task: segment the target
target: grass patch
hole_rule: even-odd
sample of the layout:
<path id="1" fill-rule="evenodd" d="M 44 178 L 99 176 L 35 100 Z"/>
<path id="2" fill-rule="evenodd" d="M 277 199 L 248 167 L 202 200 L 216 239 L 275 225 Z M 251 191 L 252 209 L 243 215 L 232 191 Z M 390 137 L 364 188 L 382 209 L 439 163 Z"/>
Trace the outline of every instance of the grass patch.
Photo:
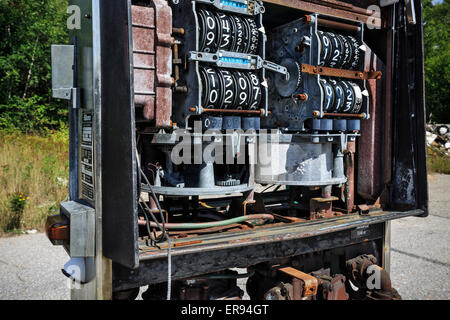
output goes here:
<path id="1" fill-rule="evenodd" d="M 450 174 L 450 157 L 448 156 L 440 150 L 438 148 L 431 146 L 432 147 L 428 147 L 428 156 L 427 160 L 428 166 L 428 171 L 429 173 L 433 173 Z"/>
<path id="2" fill-rule="evenodd" d="M 59 212 L 59 203 L 68 196 L 68 132 L 50 132 L 44 135 L 7 134 L 0 132 L 0 232 L 14 233 L 24 229 L 35 229 L 42 230 L 45 221 L 48 216 Z"/>

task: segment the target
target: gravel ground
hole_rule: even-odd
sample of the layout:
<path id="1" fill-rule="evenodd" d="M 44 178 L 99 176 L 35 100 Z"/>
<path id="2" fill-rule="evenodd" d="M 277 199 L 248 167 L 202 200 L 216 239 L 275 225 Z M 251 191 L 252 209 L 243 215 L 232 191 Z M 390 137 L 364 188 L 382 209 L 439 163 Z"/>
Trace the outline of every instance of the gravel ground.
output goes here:
<path id="1" fill-rule="evenodd" d="M 404 299 L 450 299 L 450 231 L 450 197 L 446 194 L 450 188 L 450 175 L 433 175 L 429 177 L 430 193 L 430 216 L 425 219 L 413 217 L 392 221 L 392 240 L 391 275 L 393 286 L 397 289 Z M 67 282 L 60 270 L 68 258 L 64 248 L 52 246 L 43 233 L 17 237 L 0 239 L 0 300 L 13 299 L 31 299 L 40 300 L 69 299 L 69 291 L 66 286 Z M 240 285 L 244 284 L 245 280 L 240 280 Z"/>
<path id="2" fill-rule="evenodd" d="M 391 277 L 393 285 L 404 299 L 450 299 L 450 198 L 448 194 L 450 187 L 450 175 L 429 175 L 430 215 L 426 218 L 410 217 L 393 221 L 391 225 Z"/>

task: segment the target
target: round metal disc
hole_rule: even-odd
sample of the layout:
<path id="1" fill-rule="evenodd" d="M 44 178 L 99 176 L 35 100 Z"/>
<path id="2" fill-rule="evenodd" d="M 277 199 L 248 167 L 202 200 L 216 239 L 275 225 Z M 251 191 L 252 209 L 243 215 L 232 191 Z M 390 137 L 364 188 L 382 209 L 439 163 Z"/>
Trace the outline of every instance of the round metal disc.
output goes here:
<path id="1" fill-rule="evenodd" d="M 275 87 L 279 95 L 283 97 L 289 97 L 296 92 L 301 82 L 301 73 L 300 66 L 297 62 L 290 58 L 286 58 L 281 61 L 280 65 L 286 67 L 289 73 L 289 80 L 286 80 L 284 75 L 277 73 L 274 77 L 274 81 Z"/>

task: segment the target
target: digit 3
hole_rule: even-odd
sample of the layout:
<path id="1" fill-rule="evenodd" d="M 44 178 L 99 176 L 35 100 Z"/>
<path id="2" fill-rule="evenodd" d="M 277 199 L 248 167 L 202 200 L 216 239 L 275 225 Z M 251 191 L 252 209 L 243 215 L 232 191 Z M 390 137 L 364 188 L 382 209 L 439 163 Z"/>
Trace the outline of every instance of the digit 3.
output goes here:
<path id="1" fill-rule="evenodd" d="M 221 104 L 222 108 L 226 109 L 231 107 L 234 105 L 236 98 L 235 91 L 236 93 L 236 83 L 234 78 L 231 72 L 225 69 L 219 69 L 219 73 L 222 81 L 223 87 L 223 98 Z"/>
<path id="2" fill-rule="evenodd" d="M 340 81 L 341 86 L 344 88 L 345 98 L 344 108 L 343 108 L 342 112 L 347 113 L 349 113 L 354 109 L 355 105 L 355 95 L 352 87 L 349 83 L 348 81 Z"/>
<path id="3" fill-rule="evenodd" d="M 218 49 L 222 50 L 229 51 L 232 46 L 232 34 L 234 30 L 232 28 L 232 24 L 230 18 L 226 15 L 222 13 L 218 12 L 216 12 L 216 18 L 218 22 L 218 28 L 220 31 L 219 33 L 220 35 L 218 43 Z"/>
<path id="4" fill-rule="evenodd" d="M 352 87 L 355 99 L 355 103 L 353 109 L 350 111 L 355 114 L 360 112 L 362 107 L 363 99 L 362 91 L 358 84 L 357 84 L 354 82 L 349 82 L 349 85 Z"/>

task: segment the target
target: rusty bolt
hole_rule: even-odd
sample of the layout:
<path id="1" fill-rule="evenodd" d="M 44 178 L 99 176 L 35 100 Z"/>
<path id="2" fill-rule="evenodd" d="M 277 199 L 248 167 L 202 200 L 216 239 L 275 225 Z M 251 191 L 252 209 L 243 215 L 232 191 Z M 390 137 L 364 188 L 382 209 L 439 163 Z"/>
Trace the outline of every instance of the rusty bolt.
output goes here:
<path id="1" fill-rule="evenodd" d="M 320 116 L 320 112 L 316 110 L 314 111 L 313 112 L 313 116 L 315 117 L 319 117 Z"/>
<path id="2" fill-rule="evenodd" d="M 300 94 L 296 95 L 296 98 L 300 100 L 305 101 L 309 98 L 308 97 L 305 93 Z"/>
<path id="3" fill-rule="evenodd" d="M 175 34 L 184 35 L 185 33 L 185 29 L 183 28 L 172 28 L 172 32 Z"/>

